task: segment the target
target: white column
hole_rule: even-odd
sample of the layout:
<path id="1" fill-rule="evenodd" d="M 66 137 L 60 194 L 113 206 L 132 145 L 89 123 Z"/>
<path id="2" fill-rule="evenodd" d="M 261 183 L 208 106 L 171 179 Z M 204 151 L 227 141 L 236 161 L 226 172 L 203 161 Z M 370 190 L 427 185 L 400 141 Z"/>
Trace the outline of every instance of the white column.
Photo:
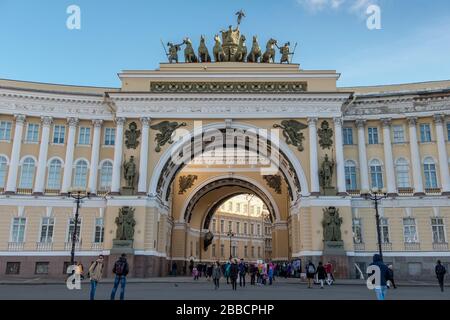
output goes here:
<path id="1" fill-rule="evenodd" d="M 392 151 L 391 134 L 391 119 L 381 119 L 382 123 L 383 131 L 383 141 L 385 160 L 385 172 L 387 184 L 387 190 L 388 196 L 398 196 L 397 190 L 396 183 L 396 176 L 394 168 L 394 163 Z"/>
<path id="2" fill-rule="evenodd" d="M 101 133 L 101 129 L 103 120 L 93 120 L 92 122 L 94 126 L 93 141 L 91 153 L 90 173 L 89 178 L 89 191 L 93 194 L 97 194 L 97 186 L 98 168 L 100 148 Z"/>
<path id="3" fill-rule="evenodd" d="M 123 139 L 123 134 L 124 124 L 126 120 L 125 118 L 116 118 L 116 132 L 115 141 L 114 158 L 112 178 L 111 194 L 120 194 L 121 171 L 122 161 Z"/>
<path id="4" fill-rule="evenodd" d="M 450 175 L 448 165 L 448 158 L 445 137 L 444 130 L 445 116 L 441 115 L 435 115 L 434 117 L 435 121 L 437 141 L 438 151 L 439 160 L 440 174 L 442 189 L 442 195 L 450 195 Z"/>
<path id="5" fill-rule="evenodd" d="M 309 134 L 310 156 L 310 166 L 311 188 L 311 195 L 316 196 L 320 195 L 319 172 L 318 166 L 317 135 L 317 118 L 308 118 Z"/>
<path id="6" fill-rule="evenodd" d="M 414 195 L 425 195 L 424 191 L 422 174 L 421 169 L 421 161 L 417 137 L 417 128 L 416 130 L 417 118 L 415 117 L 408 118 L 409 122 L 410 149 L 411 151 L 411 160 L 413 172 L 414 188 Z"/>
<path id="7" fill-rule="evenodd" d="M 75 146 L 76 130 L 79 122 L 77 118 L 69 118 L 67 122 L 69 126 L 67 142 L 65 159 L 63 176 L 63 180 L 61 190 L 61 194 L 67 194 L 71 187 L 72 179 L 74 151 Z"/>
<path id="8" fill-rule="evenodd" d="M 150 118 L 144 118 L 141 118 L 142 130 L 142 138 L 140 152 L 139 176 L 138 189 L 138 194 L 143 194 L 143 195 L 148 193 L 147 186 L 147 176 L 148 158 L 149 136 L 149 128 Z"/>
<path id="9" fill-rule="evenodd" d="M 343 145 L 342 126 L 343 122 L 342 118 L 334 118 L 335 130 L 335 135 L 336 157 L 336 161 L 337 181 L 338 195 L 347 195 L 346 188 L 345 177 L 345 173 L 344 154 Z"/>
<path id="10" fill-rule="evenodd" d="M 51 117 L 41 117 L 42 126 L 41 141 L 40 146 L 37 171 L 36 176 L 34 190 L 34 195 L 43 195 L 45 190 L 46 172 L 47 158 L 48 154 L 48 150 L 50 135 L 50 130 L 53 120 Z"/>
<path id="11" fill-rule="evenodd" d="M 360 187 L 361 191 L 370 191 L 369 178 L 368 164 L 367 157 L 366 145 L 365 132 L 365 126 L 366 120 L 357 120 L 356 123 L 358 130 L 358 145 L 359 163 L 360 173 L 361 185 Z"/>
<path id="12" fill-rule="evenodd" d="M 5 191 L 6 194 L 14 194 L 17 190 L 17 179 L 21 148 L 22 143 L 23 131 L 25 121 L 26 117 L 25 115 L 15 115 L 15 130 L 13 139 L 13 143 L 11 157 L 9 165 L 9 169 L 7 183 Z"/>

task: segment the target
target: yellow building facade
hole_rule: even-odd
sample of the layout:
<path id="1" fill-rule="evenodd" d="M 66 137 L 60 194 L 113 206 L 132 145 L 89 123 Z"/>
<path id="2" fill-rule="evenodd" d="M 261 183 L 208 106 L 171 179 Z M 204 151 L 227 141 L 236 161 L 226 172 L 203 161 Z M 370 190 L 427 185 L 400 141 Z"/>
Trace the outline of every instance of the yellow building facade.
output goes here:
<path id="1" fill-rule="evenodd" d="M 114 248 L 117 226 L 115 221 L 122 207 L 134 208 L 134 235 L 129 258 L 134 278 L 167 275 L 173 262 L 185 266 L 191 261 L 212 261 L 221 257 L 220 248 L 229 246 L 229 240 L 219 240 L 216 211 L 234 196 L 253 194 L 262 200 L 270 218 L 271 259 L 275 261 L 298 259 L 318 261 L 327 259 L 335 262 L 337 277 L 353 277 L 369 263 L 378 246 L 374 204 L 361 195 L 373 188 L 386 189 L 387 197 L 379 203 L 380 225 L 384 261 L 393 264 L 398 277 L 432 277 L 435 260 L 450 261 L 448 242 L 450 211 L 449 139 L 450 135 L 450 81 L 371 87 L 340 88 L 336 85 L 340 75 L 333 70 L 307 71 L 294 64 L 221 63 L 161 64 L 158 70 L 120 72 L 121 88 L 78 87 L 0 80 L 0 277 L 63 276 L 70 258 L 74 228 L 75 204 L 68 194 L 73 188 L 89 190 L 92 195 L 81 204 L 75 259 L 86 265 L 103 253 L 110 269 L 121 248 Z M 342 252 L 338 254 L 324 251 L 323 225 L 324 209 L 336 207 L 341 218 Z M 130 190 L 124 170 L 132 155 L 136 165 L 136 174 Z M 331 180 L 324 184 L 322 174 L 326 155 L 332 164 Z M 214 233 L 213 245 L 204 248 L 205 234 Z M 244 248 L 239 245 L 239 257 L 245 256 Z"/>

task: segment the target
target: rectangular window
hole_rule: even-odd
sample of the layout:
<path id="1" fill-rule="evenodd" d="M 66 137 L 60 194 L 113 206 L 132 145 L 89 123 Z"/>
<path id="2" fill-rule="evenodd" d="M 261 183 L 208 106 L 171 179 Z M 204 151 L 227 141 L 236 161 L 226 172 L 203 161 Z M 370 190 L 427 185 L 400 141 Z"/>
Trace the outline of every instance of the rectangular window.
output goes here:
<path id="1" fill-rule="evenodd" d="M 405 218 L 403 219 L 404 231 L 404 239 L 405 243 L 418 243 L 418 239 L 416 226 L 415 219 L 413 218 Z"/>
<path id="2" fill-rule="evenodd" d="M 229 221 L 228 224 L 228 231 L 231 232 L 232 230 L 232 221 Z"/>
<path id="3" fill-rule="evenodd" d="M 39 274 L 43 275 L 48 274 L 48 272 L 49 262 L 36 262 L 35 269 L 35 274 Z"/>
<path id="4" fill-rule="evenodd" d="M 394 127 L 393 125 L 393 143 L 397 144 L 402 143 L 406 142 L 405 141 L 404 129 L 403 126 L 399 125 L 395 125 Z"/>
<path id="5" fill-rule="evenodd" d="M 248 232 L 247 227 L 247 223 L 244 223 L 244 234 L 247 235 L 247 230 Z"/>
<path id="6" fill-rule="evenodd" d="M 215 257 L 216 255 L 216 245 L 214 244 L 212 244 L 212 256 Z"/>
<path id="7" fill-rule="evenodd" d="M 356 168 L 353 164 L 352 166 L 345 166 L 345 173 L 346 189 L 349 190 L 355 190 L 357 189 L 357 185 Z"/>
<path id="8" fill-rule="evenodd" d="M 422 143 L 431 142 L 431 129 L 430 124 L 420 124 L 420 133 L 421 141 Z"/>
<path id="9" fill-rule="evenodd" d="M 97 243 L 103 243 L 104 239 L 104 222 L 103 218 L 96 218 L 95 223 L 95 235 L 94 242 Z"/>
<path id="10" fill-rule="evenodd" d="M 258 247 L 258 258 L 261 257 L 261 247 Z"/>
<path id="11" fill-rule="evenodd" d="M 258 223 L 257 228 L 257 235 L 260 236 L 261 234 L 261 227 Z"/>
<path id="12" fill-rule="evenodd" d="M 24 242 L 25 230 L 26 222 L 26 218 L 14 218 L 13 221 L 11 237 L 11 242 L 22 243 Z"/>
<path id="13" fill-rule="evenodd" d="M 445 227 L 444 222 L 442 218 L 432 218 L 431 221 L 432 227 L 433 243 L 446 243 L 445 231 Z"/>
<path id="14" fill-rule="evenodd" d="M 83 145 L 89 145 L 90 143 L 90 128 L 88 127 L 80 127 L 79 131 L 79 135 L 78 144 Z"/>
<path id="15" fill-rule="evenodd" d="M 344 145 L 353 145 L 353 129 L 351 128 L 343 128 L 343 141 Z"/>
<path id="16" fill-rule="evenodd" d="M 450 141 L 450 123 L 447 123 L 447 129 L 448 141 Z"/>
<path id="17" fill-rule="evenodd" d="M 75 219 L 73 218 L 69 220 L 69 228 L 68 233 L 67 242 L 72 242 L 75 226 Z M 76 234 L 76 242 L 79 242 L 80 240 L 81 219 L 81 218 L 78 219 Z"/>
<path id="18" fill-rule="evenodd" d="M 213 232 L 217 232 L 217 224 L 215 218 L 213 221 L 212 228 Z"/>
<path id="19" fill-rule="evenodd" d="M 253 215 L 255 211 L 255 206 L 250 206 L 250 214 Z"/>
<path id="20" fill-rule="evenodd" d="M 224 257 L 225 256 L 224 251 L 224 244 L 221 244 L 220 248 L 221 252 L 219 253 L 221 253 L 221 257 Z"/>
<path id="21" fill-rule="evenodd" d="M 260 207 L 256 207 L 256 211 L 257 215 L 260 215 L 261 211 L 261 208 Z"/>
<path id="22" fill-rule="evenodd" d="M 361 219 L 357 218 L 354 218 L 352 222 L 353 236 L 353 240 L 355 244 L 359 244 L 363 243 L 362 232 L 362 223 Z"/>
<path id="23" fill-rule="evenodd" d="M 389 233 L 389 229 L 388 220 L 385 218 L 380 218 L 380 227 L 382 243 L 390 243 Z"/>
<path id="24" fill-rule="evenodd" d="M 54 126 L 53 137 L 53 143 L 56 144 L 64 144 L 65 138 L 65 126 L 61 125 L 56 125 Z"/>
<path id="25" fill-rule="evenodd" d="M 255 256 L 255 249 L 253 245 L 251 248 L 251 257 L 254 258 Z"/>
<path id="26" fill-rule="evenodd" d="M 4 121 L 0 121 L 0 140 L 3 141 L 10 141 L 11 137 L 11 133 L 12 123 L 10 122 Z"/>
<path id="27" fill-rule="evenodd" d="M 232 211 L 233 205 L 232 207 L 232 202 L 229 202 L 228 205 L 228 211 Z"/>
<path id="28" fill-rule="evenodd" d="M 51 243 L 52 241 L 54 226 L 54 218 L 44 217 L 43 219 L 42 217 L 41 229 L 40 242 L 43 243 Z"/>
<path id="29" fill-rule="evenodd" d="M 221 220 L 220 223 L 220 232 L 223 233 L 224 233 L 224 220 Z"/>
<path id="30" fill-rule="evenodd" d="M 20 274 L 20 262 L 7 262 L 6 267 L 6 274 L 12 275 L 13 274 Z"/>
<path id="31" fill-rule="evenodd" d="M 241 211 L 241 204 L 240 203 L 236 203 L 236 210 L 239 214 Z"/>
<path id="32" fill-rule="evenodd" d="M 244 213 L 248 213 L 248 205 L 246 204 L 245 203 L 243 209 L 244 207 Z"/>
<path id="33" fill-rule="evenodd" d="M 239 234 L 240 232 L 240 222 L 236 222 L 236 233 Z"/>
<path id="34" fill-rule="evenodd" d="M 105 128 L 104 145 L 109 146 L 113 146 L 115 143 L 115 128 Z"/>
<path id="35" fill-rule="evenodd" d="M 27 127 L 26 142 L 38 142 L 39 130 L 39 124 L 37 124 L 29 123 Z"/>
<path id="36" fill-rule="evenodd" d="M 247 258 L 248 256 L 248 246 L 244 246 L 244 257 Z"/>
<path id="37" fill-rule="evenodd" d="M 368 129 L 368 141 L 370 145 L 378 144 L 379 143 L 378 128 L 370 127 Z"/>

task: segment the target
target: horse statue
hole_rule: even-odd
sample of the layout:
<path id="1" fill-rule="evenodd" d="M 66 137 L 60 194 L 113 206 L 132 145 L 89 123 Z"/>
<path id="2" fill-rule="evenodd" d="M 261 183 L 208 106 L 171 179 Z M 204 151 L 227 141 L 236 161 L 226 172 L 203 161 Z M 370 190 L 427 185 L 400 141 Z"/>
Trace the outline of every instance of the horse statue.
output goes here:
<path id="1" fill-rule="evenodd" d="M 245 60 L 247 56 L 247 49 L 245 41 L 246 41 L 246 37 L 243 35 L 241 35 L 238 48 L 234 56 L 234 60 L 237 62 L 245 62 Z"/>
<path id="2" fill-rule="evenodd" d="M 225 60 L 225 56 L 222 45 L 219 35 L 215 35 L 214 40 L 215 40 L 215 44 L 213 49 L 213 53 L 215 62 L 222 62 Z"/>
<path id="3" fill-rule="evenodd" d="M 203 62 L 211 62 L 211 57 L 209 54 L 208 48 L 207 47 L 205 43 L 205 38 L 202 34 L 200 41 L 200 45 L 198 49 L 198 56 L 200 61 Z"/>
<path id="4" fill-rule="evenodd" d="M 271 38 L 267 43 L 266 48 L 266 50 L 261 60 L 262 63 L 269 63 L 272 61 L 274 64 L 275 62 L 275 52 L 274 45 L 278 44 L 276 40 Z"/>
<path id="5" fill-rule="evenodd" d="M 187 37 L 184 41 L 184 43 L 186 46 L 185 51 L 184 49 L 185 61 L 187 63 L 194 63 L 198 62 L 198 60 L 195 54 L 192 44 L 191 40 L 188 38 Z"/>
<path id="6" fill-rule="evenodd" d="M 247 62 L 251 62 L 254 63 L 258 62 L 258 61 L 261 56 L 261 50 L 258 41 L 257 36 L 254 36 L 253 39 L 252 49 L 251 49 L 250 53 L 247 58 Z"/>

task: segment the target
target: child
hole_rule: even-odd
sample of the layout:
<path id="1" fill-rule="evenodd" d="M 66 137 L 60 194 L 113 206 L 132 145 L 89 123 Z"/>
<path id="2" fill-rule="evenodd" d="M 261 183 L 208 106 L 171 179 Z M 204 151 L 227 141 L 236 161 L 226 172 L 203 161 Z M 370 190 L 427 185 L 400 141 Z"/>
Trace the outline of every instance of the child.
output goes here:
<path id="1" fill-rule="evenodd" d="M 194 266 L 192 273 L 194 277 L 194 280 L 198 280 L 199 276 L 199 273 L 197 268 L 195 267 Z"/>

